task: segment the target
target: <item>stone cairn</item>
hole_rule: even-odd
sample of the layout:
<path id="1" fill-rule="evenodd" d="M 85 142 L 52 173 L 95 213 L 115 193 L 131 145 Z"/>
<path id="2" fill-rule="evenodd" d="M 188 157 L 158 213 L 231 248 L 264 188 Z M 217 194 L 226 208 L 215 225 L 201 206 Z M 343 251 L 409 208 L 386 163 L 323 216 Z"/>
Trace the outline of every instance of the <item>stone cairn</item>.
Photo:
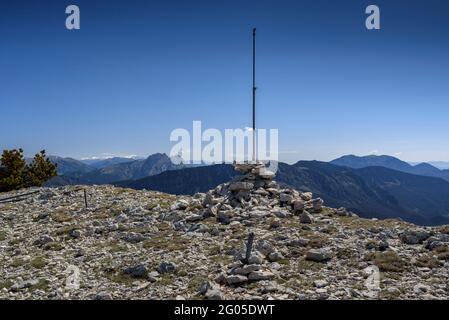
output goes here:
<path id="1" fill-rule="evenodd" d="M 319 198 L 313 199 L 311 192 L 300 192 L 293 189 L 280 187 L 274 179 L 275 174 L 267 169 L 263 163 L 243 163 L 233 165 L 240 174 L 231 181 L 220 185 L 206 193 L 198 193 L 194 195 L 192 202 L 180 201 L 171 209 L 187 211 L 189 213 L 174 223 L 175 229 L 191 232 L 202 232 L 200 221 L 215 216 L 218 223 L 226 225 L 242 225 L 250 228 L 258 223 L 266 223 L 270 220 L 270 227 L 279 226 L 279 219 L 292 218 L 299 219 L 301 223 L 306 224 L 314 223 L 313 213 L 321 212 L 323 208 L 323 200 Z M 227 271 L 220 275 L 215 281 L 233 287 L 254 281 L 268 280 L 274 278 L 274 273 L 269 270 L 270 263 L 281 261 L 285 257 L 266 240 L 256 238 L 254 246 L 252 245 L 254 234 L 249 230 L 248 242 L 244 243 L 243 248 L 235 253 L 235 261 L 227 267 Z M 327 252 L 316 250 L 318 252 L 308 252 L 309 260 L 322 261 L 329 260 L 332 256 Z M 339 215 L 348 214 L 345 210 L 340 209 Z M 218 234 L 219 230 L 215 228 L 211 233 L 215 232 Z"/>

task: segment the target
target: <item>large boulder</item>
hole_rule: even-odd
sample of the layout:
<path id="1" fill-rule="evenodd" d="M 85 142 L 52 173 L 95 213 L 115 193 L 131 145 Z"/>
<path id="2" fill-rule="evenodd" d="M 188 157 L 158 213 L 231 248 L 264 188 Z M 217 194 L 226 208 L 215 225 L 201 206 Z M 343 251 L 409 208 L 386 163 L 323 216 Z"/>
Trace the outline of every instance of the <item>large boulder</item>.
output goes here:
<path id="1" fill-rule="evenodd" d="M 233 286 L 242 284 L 247 282 L 248 280 L 249 279 L 245 276 L 241 275 L 230 275 L 226 277 L 226 281 L 228 284 L 229 285 Z"/>
<path id="2" fill-rule="evenodd" d="M 157 271 L 161 274 L 170 273 L 174 273 L 176 270 L 176 266 L 174 263 L 168 262 L 162 262 L 157 269 Z"/>
<path id="3" fill-rule="evenodd" d="M 239 182 L 234 182 L 229 185 L 229 190 L 233 192 L 237 192 L 243 190 L 251 190 L 254 188 L 254 184 L 250 182 L 238 181 Z"/>
<path id="4" fill-rule="evenodd" d="M 311 216 L 307 211 L 303 211 L 305 212 L 302 212 L 299 218 L 301 223 L 306 224 L 310 224 L 314 221 L 313 220 L 312 214 Z"/>
<path id="5" fill-rule="evenodd" d="M 332 257 L 332 252 L 327 248 L 322 248 L 320 249 L 313 249 L 309 250 L 306 254 L 306 260 L 317 262 L 324 262 L 330 260 Z"/>
<path id="6" fill-rule="evenodd" d="M 129 267 L 123 270 L 123 273 L 130 276 L 134 278 L 143 278 L 147 277 L 148 271 L 146 267 L 142 264 L 140 264 L 135 266 Z"/>
<path id="7" fill-rule="evenodd" d="M 432 235 L 430 232 L 423 230 L 407 230 L 400 234 L 400 238 L 403 243 L 412 245 L 421 244 L 426 240 Z"/>

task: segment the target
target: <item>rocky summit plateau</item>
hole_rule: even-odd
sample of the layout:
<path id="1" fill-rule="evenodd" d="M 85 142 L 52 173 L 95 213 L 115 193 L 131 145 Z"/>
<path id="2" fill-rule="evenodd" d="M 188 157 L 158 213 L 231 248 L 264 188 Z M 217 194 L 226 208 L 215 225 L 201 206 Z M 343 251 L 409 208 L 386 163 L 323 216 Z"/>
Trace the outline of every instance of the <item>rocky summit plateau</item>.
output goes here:
<path id="1" fill-rule="evenodd" d="M 241 174 L 205 193 L 197 193 L 192 196 L 178 196 L 146 190 L 135 190 L 110 186 L 66 186 L 54 188 L 36 188 L 5 193 L 0 198 L 0 299 L 300 299 L 449 299 L 449 226 L 421 227 L 398 220 L 381 220 L 361 218 L 344 208 L 329 208 L 311 193 L 281 187 L 274 179 L 274 174 L 259 164 L 241 164 L 234 166 Z M 7 199 L 25 193 L 23 197 Z"/>

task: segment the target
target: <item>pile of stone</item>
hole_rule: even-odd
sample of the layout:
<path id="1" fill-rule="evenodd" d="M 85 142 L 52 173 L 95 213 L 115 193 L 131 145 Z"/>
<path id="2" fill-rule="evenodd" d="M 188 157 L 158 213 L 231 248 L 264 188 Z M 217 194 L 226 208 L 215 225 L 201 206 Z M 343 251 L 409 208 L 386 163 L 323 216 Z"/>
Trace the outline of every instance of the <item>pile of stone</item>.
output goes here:
<path id="1" fill-rule="evenodd" d="M 297 218 L 303 224 L 310 224 L 314 222 L 314 215 L 323 210 L 323 201 L 320 197 L 314 199 L 311 192 L 300 192 L 296 190 L 279 186 L 274 180 L 275 174 L 267 169 L 262 163 L 246 163 L 242 164 L 235 164 L 235 169 L 242 174 L 229 182 L 220 185 L 206 193 L 196 193 L 190 202 L 182 199 L 178 201 L 169 209 L 173 210 L 166 216 L 164 220 L 173 220 L 175 229 L 190 232 L 203 232 L 201 221 L 215 216 L 217 222 L 224 225 L 241 224 L 249 228 L 260 222 L 270 221 L 270 227 L 275 228 L 280 225 L 279 221 L 272 219 L 287 218 Z M 215 282 L 233 287 L 256 281 L 269 280 L 273 278 L 274 274 L 267 264 L 283 260 L 284 256 L 267 241 L 259 240 L 254 249 L 250 248 L 250 258 L 244 257 L 249 253 L 245 243 L 243 249 L 235 253 L 235 261 L 228 266 L 226 271 L 217 278 Z M 325 250 L 312 250 L 307 254 L 307 259 L 320 262 L 330 260 L 331 254 Z M 338 209 L 330 209 L 334 215 L 349 216 L 353 214 L 343 208 Z M 219 229 L 214 229 L 214 230 L 217 234 Z"/>
<path id="2" fill-rule="evenodd" d="M 191 231 L 197 231 L 197 224 L 202 220 L 215 216 L 218 222 L 225 225 L 237 221 L 249 226 L 254 223 L 254 219 L 266 219 L 270 217 L 287 218 L 297 215 L 302 223 L 309 224 L 314 222 L 313 214 L 321 212 L 323 208 L 323 201 L 320 197 L 314 199 L 311 192 L 302 192 L 289 188 L 281 188 L 274 179 L 275 174 L 267 169 L 262 163 L 235 164 L 235 169 L 242 174 L 238 176 L 231 181 L 220 185 L 206 193 L 196 193 L 190 201 L 182 199 L 176 202 L 165 215 L 162 220 L 174 221 L 176 230 Z M 343 208 L 338 209 L 332 209 L 334 214 L 341 216 L 348 215 L 354 215 Z"/>

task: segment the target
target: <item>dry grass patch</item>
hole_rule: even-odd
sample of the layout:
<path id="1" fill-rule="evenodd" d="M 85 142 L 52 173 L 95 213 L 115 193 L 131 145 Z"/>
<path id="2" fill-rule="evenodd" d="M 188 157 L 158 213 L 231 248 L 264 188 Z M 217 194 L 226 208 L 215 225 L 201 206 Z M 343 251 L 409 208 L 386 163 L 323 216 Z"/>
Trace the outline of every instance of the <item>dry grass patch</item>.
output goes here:
<path id="1" fill-rule="evenodd" d="M 449 236 L 449 225 L 444 225 L 446 226 L 442 226 L 439 230 L 439 232 L 443 233 L 444 234 L 448 234 Z"/>
<path id="2" fill-rule="evenodd" d="M 320 248 L 324 247 L 329 244 L 329 241 L 327 237 L 317 234 L 313 234 L 308 237 L 309 241 L 308 246 L 312 248 Z"/>
<path id="3" fill-rule="evenodd" d="M 384 252 L 376 252 L 367 254 L 365 258 L 374 262 L 374 263 L 381 271 L 388 272 L 402 272 L 406 270 L 408 264 L 405 260 L 398 256 L 396 252 L 392 251 L 386 251 Z"/>
<path id="4" fill-rule="evenodd" d="M 66 222 L 72 221 L 73 219 L 73 217 L 63 209 L 60 209 L 50 214 L 51 217 L 53 221 L 61 223 Z"/>
<path id="5" fill-rule="evenodd" d="M 445 246 L 440 246 L 434 249 L 437 255 L 437 257 L 439 260 L 443 260 L 445 261 L 449 260 L 449 246 L 443 245 Z"/>
<path id="6" fill-rule="evenodd" d="M 325 265 L 324 263 L 314 262 L 315 261 L 306 260 L 303 256 L 298 262 L 297 266 L 297 270 L 299 273 L 303 273 L 308 270 L 313 271 L 318 271 L 322 269 Z"/>
<path id="7" fill-rule="evenodd" d="M 441 262 L 435 257 L 429 254 L 424 254 L 426 255 L 421 255 L 416 261 L 416 266 L 421 267 L 427 267 L 433 269 L 433 268 L 437 268 L 441 266 Z"/>
<path id="8" fill-rule="evenodd" d="M 343 216 L 344 217 L 336 216 L 336 220 L 349 229 L 363 229 L 368 230 L 373 228 L 378 229 L 386 229 L 391 228 L 394 226 L 402 227 L 403 228 L 409 226 L 407 223 L 397 220 L 393 219 L 377 220 L 373 220 L 364 218 Z"/>
<path id="9" fill-rule="evenodd" d="M 190 244 L 190 240 L 182 237 L 176 234 L 168 232 L 163 232 L 160 234 L 156 235 L 145 241 L 142 243 L 143 248 L 168 251 L 178 251 L 185 250 L 188 246 Z"/>

